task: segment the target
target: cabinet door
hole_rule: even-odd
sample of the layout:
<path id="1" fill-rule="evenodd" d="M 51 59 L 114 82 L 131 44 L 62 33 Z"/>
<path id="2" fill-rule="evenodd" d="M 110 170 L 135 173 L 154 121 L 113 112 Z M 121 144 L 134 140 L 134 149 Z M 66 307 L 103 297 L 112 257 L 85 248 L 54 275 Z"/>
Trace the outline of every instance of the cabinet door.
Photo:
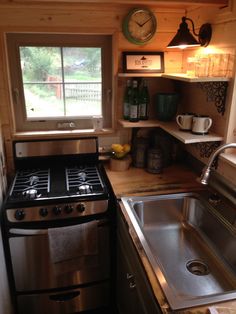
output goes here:
<path id="1" fill-rule="evenodd" d="M 118 213 L 117 222 L 117 267 L 117 301 L 120 314 L 155 314 L 162 313 L 157 303 L 142 265 L 131 238 L 128 232 L 127 227 L 120 213 Z"/>
<path id="2" fill-rule="evenodd" d="M 118 239 L 117 254 L 117 286 L 118 302 L 119 314 L 144 314 L 145 312 L 141 301 L 138 294 L 137 287 L 136 279 L 134 273 L 130 264 L 126 256 L 126 252 L 124 250 L 122 246 L 121 239 Z"/>

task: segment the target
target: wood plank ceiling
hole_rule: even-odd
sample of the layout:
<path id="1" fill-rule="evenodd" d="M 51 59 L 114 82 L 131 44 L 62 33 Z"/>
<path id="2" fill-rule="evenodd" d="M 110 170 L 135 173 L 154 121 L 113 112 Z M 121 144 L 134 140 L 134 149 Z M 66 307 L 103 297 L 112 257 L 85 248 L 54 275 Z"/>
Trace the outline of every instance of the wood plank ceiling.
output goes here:
<path id="1" fill-rule="evenodd" d="M 168 7 L 169 6 L 177 6 L 186 7 L 195 5 L 200 6 L 211 6 L 224 7 L 228 5 L 229 0 L 185 0 L 187 1 L 181 0 L 128 0 L 0 0 L 0 4 L 19 3 L 49 3 L 62 2 L 66 4 L 67 3 L 95 3 L 114 4 L 118 4 L 127 5 L 134 4 L 157 5 Z"/>

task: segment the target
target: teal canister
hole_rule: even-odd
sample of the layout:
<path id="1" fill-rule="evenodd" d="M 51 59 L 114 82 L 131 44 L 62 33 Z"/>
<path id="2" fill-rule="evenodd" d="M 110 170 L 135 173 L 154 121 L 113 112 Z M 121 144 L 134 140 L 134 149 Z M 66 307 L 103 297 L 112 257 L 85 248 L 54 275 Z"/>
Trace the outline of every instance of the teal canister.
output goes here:
<path id="1" fill-rule="evenodd" d="M 163 121 L 168 121 L 172 120 L 175 116 L 177 112 L 177 110 L 179 99 L 179 94 L 177 93 L 156 93 L 155 96 L 155 109 L 157 117 L 158 120 Z"/>
<path id="2" fill-rule="evenodd" d="M 147 154 L 147 170 L 148 172 L 157 174 L 162 172 L 163 166 L 163 159 L 162 152 L 160 148 L 149 148 Z"/>

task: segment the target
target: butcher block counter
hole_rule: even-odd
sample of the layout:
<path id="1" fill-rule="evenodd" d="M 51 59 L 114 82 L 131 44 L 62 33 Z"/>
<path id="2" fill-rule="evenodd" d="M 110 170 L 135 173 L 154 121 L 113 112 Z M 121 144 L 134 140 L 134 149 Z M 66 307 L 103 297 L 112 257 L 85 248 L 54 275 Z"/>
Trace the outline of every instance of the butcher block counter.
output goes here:
<path id="1" fill-rule="evenodd" d="M 105 165 L 106 172 L 118 202 L 123 196 L 140 196 L 155 195 L 186 192 L 201 190 L 202 186 L 196 181 L 197 175 L 192 170 L 185 166 L 176 164 L 164 169 L 161 174 L 153 174 L 149 173 L 143 169 L 132 167 L 125 171 L 110 171 L 109 163 Z M 188 314 L 236 314 L 236 301 L 231 301 L 186 309 L 184 310 L 172 311 L 168 304 L 168 302 L 163 293 L 147 257 L 143 249 L 140 241 L 124 208 L 120 202 L 122 215 L 126 222 L 128 227 L 130 236 L 141 260 L 145 271 L 148 278 L 154 294 L 160 306 L 163 313 Z"/>
<path id="2" fill-rule="evenodd" d="M 172 165 L 166 168 L 164 168 L 162 174 L 155 174 L 149 173 L 144 169 L 132 167 L 125 171 L 111 171 L 109 168 L 109 163 L 106 166 L 106 172 L 111 183 L 114 192 L 118 200 L 119 199 L 124 196 L 137 196 L 154 195 L 174 193 L 193 191 L 201 189 L 203 187 L 196 181 L 197 175 L 192 171 L 183 165 Z"/>

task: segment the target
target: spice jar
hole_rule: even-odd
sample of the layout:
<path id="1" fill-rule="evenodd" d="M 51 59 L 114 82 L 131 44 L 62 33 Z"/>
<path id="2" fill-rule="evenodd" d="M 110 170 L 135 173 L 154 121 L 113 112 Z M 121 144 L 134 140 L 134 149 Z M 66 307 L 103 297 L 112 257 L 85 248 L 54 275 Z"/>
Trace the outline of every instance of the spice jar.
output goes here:
<path id="1" fill-rule="evenodd" d="M 162 152 L 160 148 L 151 148 L 148 150 L 147 157 L 147 171 L 151 173 L 155 173 L 157 174 L 162 172 L 163 167 L 163 163 Z"/>

